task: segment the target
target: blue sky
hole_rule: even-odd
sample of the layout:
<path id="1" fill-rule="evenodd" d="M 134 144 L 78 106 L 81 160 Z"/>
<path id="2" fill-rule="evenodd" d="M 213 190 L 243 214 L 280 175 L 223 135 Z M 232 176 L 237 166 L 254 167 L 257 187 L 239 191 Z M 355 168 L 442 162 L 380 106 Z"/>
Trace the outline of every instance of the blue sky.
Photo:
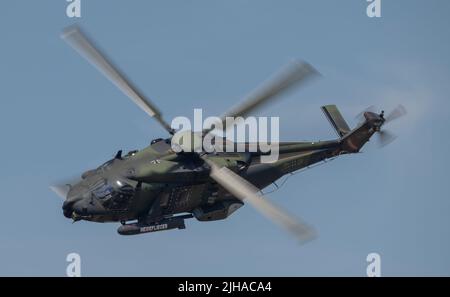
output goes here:
<path id="1" fill-rule="evenodd" d="M 319 231 L 319 238 L 304 246 L 297 245 L 295 240 L 248 207 L 242 208 L 227 220 L 207 223 L 188 220 L 186 229 L 123 238 L 116 233 L 117 224 L 72 223 L 62 216 L 60 199 L 47 188 L 53 182 L 76 175 L 111 158 L 118 149 L 144 148 L 152 138 L 165 136 L 165 132 L 59 38 L 61 30 L 75 21 L 65 16 L 66 1 L 10 1 L 0 5 L 0 30 L 2 38 L 0 49 L 0 121 L 2 166 L 0 171 L 1 205 L 0 275 L 65 275 L 67 253 L 75 252 L 81 254 L 83 275 L 247 276 L 365 275 L 367 253 L 376 252 L 381 254 L 382 275 L 450 275 L 450 198 L 447 191 L 449 141 L 447 128 L 450 124 L 448 99 L 450 70 L 449 2 L 442 0 L 424 1 L 412 0 L 382 1 L 382 19 L 369 19 L 365 13 L 367 2 L 362 0 L 246 1 L 82 1 L 82 18 L 78 21 L 140 88 L 157 103 L 167 119 L 182 115 L 192 117 L 194 108 L 204 108 L 207 115 L 218 115 L 291 58 L 305 59 L 323 73 L 323 78 L 263 110 L 260 115 L 280 116 L 281 140 L 313 140 L 334 138 L 334 133 L 319 109 L 322 104 L 336 103 L 351 125 L 355 125 L 354 115 L 369 105 L 375 105 L 388 111 L 400 103 L 407 107 L 409 115 L 389 127 L 400 136 L 394 143 L 380 150 L 371 142 L 365 147 L 362 154 L 347 156 L 294 176 L 270 198 L 314 225 Z"/>

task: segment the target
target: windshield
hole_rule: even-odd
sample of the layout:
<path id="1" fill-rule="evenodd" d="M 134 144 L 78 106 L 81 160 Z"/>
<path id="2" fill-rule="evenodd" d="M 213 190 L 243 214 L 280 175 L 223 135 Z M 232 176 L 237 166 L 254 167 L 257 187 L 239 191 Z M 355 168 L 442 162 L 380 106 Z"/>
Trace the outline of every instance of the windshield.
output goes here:
<path id="1" fill-rule="evenodd" d="M 111 184 L 105 179 L 101 179 L 92 185 L 91 190 L 92 194 L 101 201 L 101 202 L 106 209 L 117 210 L 125 210 L 128 208 L 131 201 L 135 193 L 135 189 L 130 185 L 122 181 L 117 180 L 115 183 Z"/>
<path id="2" fill-rule="evenodd" d="M 97 198 L 102 199 L 107 199 L 112 197 L 113 192 L 113 188 L 107 183 L 105 179 L 101 179 L 92 186 L 92 192 Z"/>

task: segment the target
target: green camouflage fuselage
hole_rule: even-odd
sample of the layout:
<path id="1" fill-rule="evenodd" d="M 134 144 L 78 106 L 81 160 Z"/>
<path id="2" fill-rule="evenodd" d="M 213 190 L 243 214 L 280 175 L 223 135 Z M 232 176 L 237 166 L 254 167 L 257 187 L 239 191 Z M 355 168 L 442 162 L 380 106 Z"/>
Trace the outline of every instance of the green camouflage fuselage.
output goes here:
<path id="1" fill-rule="evenodd" d="M 162 139 L 140 151 L 131 152 L 125 156 L 112 159 L 96 169 L 84 173 L 82 182 L 77 185 L 73 192 L 79 193 L 89 193 L 94 196 L 91 201 L 69 209 L 74 213 L 66 213 L 76 220 L 80 219 L 98 222 L 128 221 L 133 220 L 157 221 L 165 217 L 181 213 L 192 213 L 199 221 L 204 221 L 224 219 L 244 204 L 216 184 L 209 176 L 209 168 L 203 161 L 191 154 L 177 154 L 171 150 L 170 139 Z M 375 131 L 368 121 L 336 140 L 313 142 L 291 142 L 279 143 L 279 160 L 272 163 L 260 163 L 262 152 L 230 153 L 208 154 L 209 159 L 236 172 L 257 187 L 263 189 L 283 176 L 321 161 L 343 154 L 358 152 L 363 145 L 368 141 Z"/>

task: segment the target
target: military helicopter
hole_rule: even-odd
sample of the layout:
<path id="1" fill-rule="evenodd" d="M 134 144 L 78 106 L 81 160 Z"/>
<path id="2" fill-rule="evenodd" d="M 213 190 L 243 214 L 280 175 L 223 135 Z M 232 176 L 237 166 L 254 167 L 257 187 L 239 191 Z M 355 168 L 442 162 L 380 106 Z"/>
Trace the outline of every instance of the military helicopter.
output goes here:
<path id="1" fill-rule="evenodd" d="M 97 168 L 83 172 L 80 180 L 50 187 L 65 200 L 62 207 L 64 216 L 75 221 L 84 220 L 94 222 L 121 222 L 118 233 L 122 235 L 132 235 L 174 229 L 185 229 L 185 219 L 194 218 L 200 221 L 224 220 L 246 203 L 293 234 L 303 243 L 316 237 L 316 231 L 312 226 L 266 199 L 261 191 L 282 177 L 319 162 L 345 154 L 358 153 L 365 143 L 376 133 L 380 136 L 380 142 L 385 145 L 395 138 L 391 133 L 381 129 L 385 124 L 406 114 L 405 107 L 399 106 L 385 117 L 384 112 L 378 113 L 372 107 L 359 114 L 360 122 L 354 129 L 350 128 L 335 105 L 321 106 L 322 111 L 338 135 L 337 139 L 315 142 L 279 142 L 279 159 L 272 163 L 261 163 L 261 157 L 266 153 L 261 151 L 243 152 L 208 152 L 201 150 L 174 150 L 171 140 L 175 132 L 163 118 L 158 108 L 135 87 L 94 44 L 78 26 L 70 26 L 63 31 L 62 38 L 113 83 L 138 106 L 151 117 L 155 118 L 169 134 L 168 138 L 154 139 L 148 147 L 124 154 L 120 150 L 113 158 Z M 310 65 L 304 62 L 294 62 L 248 95 L 241 103 L 227 112 L 220 118 L 245 116 L 292 89 L 318 76 L 318 72 Z M 209 131 L 203 131 L 202 136 Z"/>

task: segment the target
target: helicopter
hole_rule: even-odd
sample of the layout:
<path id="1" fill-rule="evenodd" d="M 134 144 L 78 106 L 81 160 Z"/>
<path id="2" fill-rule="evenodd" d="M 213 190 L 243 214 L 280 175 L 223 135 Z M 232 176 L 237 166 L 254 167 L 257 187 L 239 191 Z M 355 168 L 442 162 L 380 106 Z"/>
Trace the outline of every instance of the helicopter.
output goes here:
<path id="1" fill-rule="evenodd" d="M 337 134 L 338 138 L 325 141 L 278 142 L 279 157 L 275 162 L 267 163 L 261 161 L 266 152 L 255 150 L 240 152 L 208 152 L 201 147 L 193 150 L 179 143 L 178 150 L 174 149 L 172 140 L 176 132 L 163 118 L 158 108 L 134 86 L 131 82 L 94 44 L 92 40 L 76 25 L 65 29 L 60 37 L 103 74 L 140 108 L 159 123 L 170 135 L 166 138 L 153 139 L 148 147 L 126 153 L 119 151 L 114 157 L 98 167 L 84 172 L 79 180 L 51 186 L 52 190 L 64 199 L 62 207 L 64 216 L 75 221 L 83 220 L 93 222 L 121 222 L 117 232 L 122 235 L 132 235 L 174 229 L 186 229 L 185 220 L 192 218 L 206 222 L 226 219 L 246 203 L 294 235 L 303 243 L 316 237 L 317 233 L 314 227 L 268 200 L 262 193 L 263 189 L 274 183 L 282 177 L 320 162 L 345 154 L 357 153 L 377 133 L 383 146 L 396 139 L 393 134 L 381 128 L 386 124 L 406 114 L 406 109 L 400 105 L 387 115 L 382 110 L 379 114 L 372 106 L 359 114 L 359 124 L 351 130 L 335 104 L 320 107 Z M 245 116 L 293 89 L 318 76 L 319 72 L 306 62 L 294 62 L 258 87 L 239 104 L 223 114 L 220 118 L 224 123 L 227 117 Z M 189 133 L 193 140 L 212 131 L 205 130 L 200 133 Z M 252 143 L 244 143 L 248 148 Z"/>

